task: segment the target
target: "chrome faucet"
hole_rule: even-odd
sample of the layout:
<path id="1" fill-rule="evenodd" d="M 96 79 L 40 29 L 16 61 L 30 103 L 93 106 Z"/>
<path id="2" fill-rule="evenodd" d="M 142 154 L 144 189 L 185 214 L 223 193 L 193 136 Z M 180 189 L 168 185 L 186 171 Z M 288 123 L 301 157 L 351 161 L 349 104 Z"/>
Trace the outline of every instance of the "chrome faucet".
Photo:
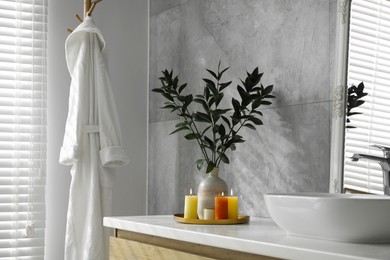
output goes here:
<path id="1" fill-rule="evenodd" d="M 390 195 L 390 147 L 387 147 L 379 145 L 371 145 L 371 146 L 382 150 L 384 155 L 384 157 L 380 157 L 371 155 L 361 154 L 355 154 L 351 157 L 352 161 L 359 161 L 360 159 L 370 161 L 375 161 L 379 163 L 382 169 L 383 173 L 383 178 L 384 194 L 386 195 Z"/>

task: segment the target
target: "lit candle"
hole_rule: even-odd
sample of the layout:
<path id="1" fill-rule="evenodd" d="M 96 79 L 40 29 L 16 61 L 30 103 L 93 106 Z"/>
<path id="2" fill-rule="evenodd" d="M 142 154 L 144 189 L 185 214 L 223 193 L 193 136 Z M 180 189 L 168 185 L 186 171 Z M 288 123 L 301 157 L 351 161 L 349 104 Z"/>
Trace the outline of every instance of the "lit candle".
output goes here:
<path id="1" fill-rule="evenodd" d="M 224 197 L 224 193 L 222 191 L 222 196 L 216 196 L 215 199 L 215 218 L 216 220 L 223 219 L 227 219 L 228 217 L 228 198 L 226 197 Z"/>
<path id="2" fill-rule="evenodd" d="M 231 196 L 228 197 L 228 218 L 231 219 L 238 219 L 238 198 L 237 196 L 233 196 L 233 192 L 231 188 Z"/>
<path id="3" fill-rule="evenodd" d="M 197 219 L 197 210 L 198 196 L 194 195 L 192 195 L 192 189 L 190 189 L 190 194 L 185 196 L 184 214 L 184 218 L 193 219 Z"/>
<path id="4" fill-rule="evenodd" d="M 210 208 L 204 208 L 203 215 L 204 219 L 207 220 L 214 220 L 215 216 L 215 210 Z"/>

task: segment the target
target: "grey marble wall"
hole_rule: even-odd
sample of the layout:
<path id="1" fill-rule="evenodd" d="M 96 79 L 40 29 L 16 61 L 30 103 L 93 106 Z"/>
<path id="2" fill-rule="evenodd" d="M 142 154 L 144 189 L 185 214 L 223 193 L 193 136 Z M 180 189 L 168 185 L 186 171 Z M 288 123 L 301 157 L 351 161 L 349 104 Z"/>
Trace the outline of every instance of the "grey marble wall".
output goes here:
<path id="1" fill-rule="evenodd" d="M 164 69 L 173 69 L 183 83 L 187 82 L 192 93 L 201 93 L 203 88 L 201 79 L 208 76 L 205 68 L 215 69 L 220 59 L 223 66 L 231 67 L 225 75 L 226 81 L 233 79 L 234 86 L 250 71 L 257 67 L 264 73 L 262 81 L 264 85 L 274 84 L 274 93 L 277 97 L 273 105 L 264 109 L 264 124 L 255 131 L 244 129 L 241 134 L 246 139 L 245 143 L 237 145 L 237 150 L 229 155 L 230 165 L 221 165 L 221 175 L 240 196 L 240 213 L 253 216 L 268 216 L 261 194 L 271 192 L 327 191 L 329 183 L 330 117 L 334 46 L 336 3 L 334 0 L 178 0 L 150 0 L 150 89 L 161 86 L 158 79 Z M 181 134 L 169 135 L 178 121 L 175 115 L 159 108 L 165 102 L 161 96 L 151 92 L 149 100 L 149 147 L 148 214 L 171 214 L 183 211 L 184 196 L 190 187 L 195 190 L 204 176 L 196 168 L 193 162 L 202 157 L 195 141 L 186 141 Z M 227 102 L 236 95 L 233 87 L 225 93 Z"/>

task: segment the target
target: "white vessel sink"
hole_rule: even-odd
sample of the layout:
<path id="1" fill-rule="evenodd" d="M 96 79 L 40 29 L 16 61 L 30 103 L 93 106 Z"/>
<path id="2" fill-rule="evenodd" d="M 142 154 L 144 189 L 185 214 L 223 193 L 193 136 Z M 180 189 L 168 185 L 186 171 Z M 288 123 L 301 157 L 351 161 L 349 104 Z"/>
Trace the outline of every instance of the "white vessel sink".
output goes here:
<path id="1" fill-rule="evenodd" d="M 270 215 L 277 225 L 284 229 L 288 234 L 299 236 L 347 242 L 366 243 L 390 243 L 390 197 L 377 195 L 338 194 L 318 193 L 297 193 L 295 194 L 264 194 L 264 198 Z"/>

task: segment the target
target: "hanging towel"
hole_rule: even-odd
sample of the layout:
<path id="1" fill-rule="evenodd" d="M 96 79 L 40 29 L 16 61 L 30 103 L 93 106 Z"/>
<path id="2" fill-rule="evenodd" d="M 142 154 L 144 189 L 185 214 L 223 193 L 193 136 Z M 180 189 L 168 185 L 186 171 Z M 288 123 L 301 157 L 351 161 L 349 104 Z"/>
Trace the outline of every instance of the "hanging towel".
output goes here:
<path id="1" fill-rule="evenodd" d="M 65 260 L 103 260 L 108 259 L 108 242 L 109 230 L 103 227 L 103 217 L 111 214 L 111 202 L 112 184 L 115 176 L 114 167 L 128 164 L 128 159 L 122 147 L 119 122 L 103 52 L 105 41 L 102 35 L 89 16 L 83 21 L 68 37 L 65 44 L 66 60 L 71 79 L 68 114 L 62 148 L 60 154 L 60 163 L 67 165 L 72 165 L 65 243 Z"/>

